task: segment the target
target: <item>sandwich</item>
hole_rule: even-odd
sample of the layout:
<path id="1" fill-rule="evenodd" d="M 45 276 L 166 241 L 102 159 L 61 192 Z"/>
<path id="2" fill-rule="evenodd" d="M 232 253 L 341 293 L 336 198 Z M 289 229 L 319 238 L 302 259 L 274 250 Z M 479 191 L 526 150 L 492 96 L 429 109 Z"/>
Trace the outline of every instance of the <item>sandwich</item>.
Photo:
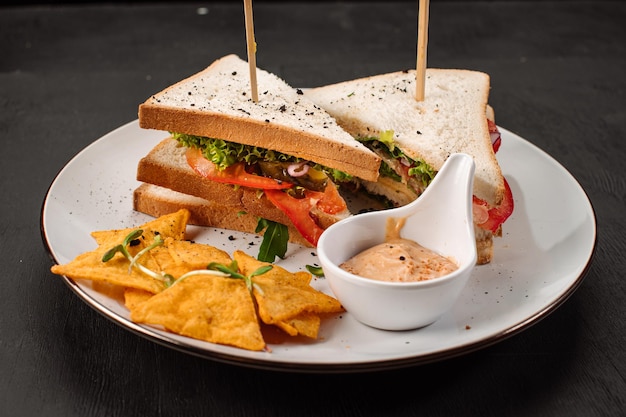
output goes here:
<path id="1" fill-rule="evenodd" d="M 142 183 L 134 192 L 134 209 L 156 217 L 181 208 L 190 209 L 192 224 L 242 231 L 263 235 L 259 259 L 271 261 L 284 255 L 288 241 L 315 248 L 320 234 L 332 224 L 350 215 L 346 202 L 338 190 L 339 183 L 360 180 L 375 182 L 379 176 L 380 157 L 343 130 L 329 114 L 304 96 L 302 91 L 292 87 L 275 75 L 257 67 L 258 100 L 252 100 L 248 63 L 233 55 L 226 55 L 203 70 L 151 96 L 138 107 L 139 127 L 166 131 L 168 135 L 138 162 L 137 179 Z"/>
<path id="2" fill-rule="evenodd" d="M 474 182 L 474 223 L 479 265 L 489 263 L 493 257 L 493 237 L 502 235 L 502 225 L 513 211 L 513 200 L 510 189 L 495 156 L 502 142 L 495 121 L 494 109 L 488 104 L 490 77 L 483 72 L 467 70 L 428 68 L 426 72 L 424 100 L 416 101 L 416 74 L 414 70 L 387 73 L 305 90 L 305 96 L 330 113 L 342 127 L 381 158 L 380 173 L 378 180 L 357 179 L 362 190 L 382 197 L 392 206 L 401 206 L 417 198 L 430 183 L 451 153 L 462 152 L 472 156 L 476 166 Z"/>

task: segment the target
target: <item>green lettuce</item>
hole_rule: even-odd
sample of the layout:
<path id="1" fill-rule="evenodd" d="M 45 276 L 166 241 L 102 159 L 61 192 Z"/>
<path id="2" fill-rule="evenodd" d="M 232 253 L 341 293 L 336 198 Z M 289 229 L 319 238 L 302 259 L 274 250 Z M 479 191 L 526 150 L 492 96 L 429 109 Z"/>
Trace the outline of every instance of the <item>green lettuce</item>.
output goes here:
<path id="1" fill-rule="evenodd" d="M 408 162 L 410 167 L 408 171 L 409 175 L 419 180 L 426 186 L 434 179 L 436 172 L 433 168 L 424 161 L 420 159 L 413 159 L 409 157 L 398 147 L 393 139 L 394 134 L 394 130 L 388 130 L 381 133 L 379 137 L 362 137 L 357 139 L 372 150 L 381 150 L 394 159 L 404 159 Z M 379 170 L 380 175 L 389 177 L 399 182 L 402 178 L 386 163 L 382 162 Z"/>
<path id="2" fill-rule="evenodd" d="M 189 147 L 194 147 L 200 149 L 205 157 L 216 165 L 220 171 L 238 162 L 244 162 L 248 164 L 253 164 L 260 161 L 277 162 L 301 162 L 302 159 L 276 151 L 256 146 L 246 145 L 232 142 L 220 139 L 177 133 L 171 133 L 172 137 L 184 146 Z M 314 168 L 324 171 L 335 183 L 352 181 L 353 176 L 339 170 L 326 167 L 315 163 Z"/>

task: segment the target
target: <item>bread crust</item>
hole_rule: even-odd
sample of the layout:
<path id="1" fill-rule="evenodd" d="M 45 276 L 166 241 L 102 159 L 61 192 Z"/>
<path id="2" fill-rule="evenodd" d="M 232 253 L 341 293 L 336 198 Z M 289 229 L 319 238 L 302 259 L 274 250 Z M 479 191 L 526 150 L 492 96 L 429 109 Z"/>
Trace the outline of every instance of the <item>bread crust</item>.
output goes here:
<path id="1" fill-rule="evenodd" d="M 144 157 L 139 161 L 137 169 L 137 181 L 153 184 L 185 194 L 202 198 L 209 201 L 219 201 L 220 205 L 231 207 L 235 210 L 252 213 L 253 215 L 284 224 L 290 223 L 289 219 L 283 212 L 279 210 L 258 190 L 211 181 L 197 174 L 187 163 L 185 153 L 187 148 L 179 145 L 177 141 L 171 138 L 167 138 L 160 142 Z"/>
<path id="2" fill-rule="evenodd" d="M 247 74 L 248 67 L 246 63 L 234 55 L 227 55 L 202 71 L 169 87 L 147 99 L 139 108 L 138 116 L 140 127 L 221 139 L 278 151 L 340 170 L 354 176 L 372 181 L 377 180 L 380 158 L 345 132 L 332 117 L 276 76 L 259 69 L 257 73 L 260 87 L 267 90 L 260 94 L 259 101 L 255 103 L 247 95 L 250 88 Z"/>
<path id="3" fill-rule="evenodd" d="M 481 228 L 475 225 L 474 227 L 475 233 L 476 244 L 477 254 L 477 264 L 482 265 L 487 264 L 491 262 L 493 258 L 493 236 L 494 236 L 492 232 Z"/>
<path id="4" fill-rule="evenodd" d="M 256 229 L 258 222 L 258 217 L 239 210 L 235 207 L 220 204 L 194 196 L 186 195 L 150 184 L 144 183 L 133 191 L 133 206 L 134 210 L 156 217 L 175 212 L 184 207 L 191 213 L 189 224 L 245 232 L 262 236 L 264 232 L 256 233 Z M 313 246 L 297 231 L 292 224 L 287 225 L 290 242 L 309 247 Z"/>

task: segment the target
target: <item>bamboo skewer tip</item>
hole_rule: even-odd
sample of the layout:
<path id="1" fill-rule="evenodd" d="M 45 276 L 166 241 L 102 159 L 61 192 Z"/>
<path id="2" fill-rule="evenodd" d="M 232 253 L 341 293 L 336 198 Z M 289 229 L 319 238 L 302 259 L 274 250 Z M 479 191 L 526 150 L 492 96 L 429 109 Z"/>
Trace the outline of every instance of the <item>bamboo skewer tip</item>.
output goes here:
<path id="1" fill-rule="evenodd" d="M 429 0 L 419 0 L 418 27 L 417 55 L 416 70 L 416 101 L 423 101 L 425 93 L 425 76 L 427 65 L 427 53 L 428 31 Z"/>
<path id="2" fill-rule="evenodd" d="M 254 30 L 252 6 L 252 0 L 244 0 L 244 9 L 245 23 L 247 47 L 247 51 L 250 75 L 250 84 L 252 99 L 254 103 L 258 102 L 258 91 L 256 73 L 256 42 L 254 36 Z"/>

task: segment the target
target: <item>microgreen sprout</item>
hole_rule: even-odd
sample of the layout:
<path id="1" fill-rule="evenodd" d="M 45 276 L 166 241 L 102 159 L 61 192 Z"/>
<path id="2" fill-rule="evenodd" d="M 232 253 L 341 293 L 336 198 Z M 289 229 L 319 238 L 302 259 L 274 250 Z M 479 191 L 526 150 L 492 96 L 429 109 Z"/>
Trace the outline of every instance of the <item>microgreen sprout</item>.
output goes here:
<path id="1" fill-rule="evenodd" d="M 153 278 L 164 282 L 168 288 L 183 280 L 191 276 L 200 275 L 207 275 L 225 277 L 230 277 L 244 280 L 249 291 L 252 291 L 253 287 L 262 292 L 261 288 L 255 285 L 252 281 L 252 277 L 260 275 L 265 273 L 272 269 L 274 265 L 267 265 L 260 267 L 251 274 L 246 276 L 238 272 L 238 264 L 234 259 L 230 265 L 226 265 L 214 262 L 210 263 L 205 270 L 196 270 L 188 272 L 176 279 L 171 275 L 164 272 L 160 273 L 151 270 L 138 262 L 141 257 L 148 252 L 156 247 L 163 245 L 164 241 L 159 234 L 155 235 L 153 243 L 141 250 L 134 257 L 129 253 L 127 247 L 135 245 L 139 243 L 139 239 L 143 234 L 143 230 L 137 229 L 128 234 L 122 243 L 112 248 L 105 253 L 102 258 L 102 262 L 107 262 L 113 258 L 118 252 L 130 261 L 129 270 L 129 275 L 134 267 L 138 269 L 145 274 Z"/>
<path id="2" fill-rule="evenodd" d="M 120 244 L 112 248 L 103 255 L 102 261 L 106 262 L 113 258 L 116 253 L 119 252 L 123 254 L 129 261 L 132 257 L 128 252 L 126 248 L 127 246 L 138 239 L 143 233 L 143 229 L 137 229 L 128 234 L 125 238 L 122 244 Z"/>
<path id="3" fill-rule="evenodd" d="M 236 260 L 233 260 L 231 264 L 227 266 L 223 264 L 213 262 L 208 265 L 207 269 L 212 270 L 217 270 L 225 273 L 229 275 L 230 277 L 244 280 L 249 291 L 252 291 L 253 287 L 262 293 L 262 289 L 254 284 L 251 279 L 255 276 L 261 275 L 269 271 L 273 268 L 273 265 L 265 265 L 260 267 L 251 273 L 250 275 L 246 276 L 238 272 L 238 265 Z"/>
<path id="4" fill-rule="evenodd" d="M 122 244 L 117 245 L 106 252 L 102 258 L 102 262 L 107 262 L 113 258 L 117 252 L 121 253 L 124 257 L 130 261 L 129 270 L 129 275 L 133 267 L 135 267 L 145 274 L 153 278 L 161 281 L 168 285 L 172 283 L 174 279 L 171 275 L 164 273 L 157 273 L 147 268 L 138 261 L 142 256 L 155 247 L 160 246 L 164 244 L 162 237 L 158 234 L 155 235 L 153 243 L 143 249 L 133 256 L 129 253 L 127 247 L 136 245 L 139 241 L 138 240 L 143 234 L 143 229 L 136 229 L 126 236 Z"/>
<path id="5" fill-rule="evenodd" d="M 196 270 L 190 271 L 182 275 L 177 279 L 172 278 L 172 280 L 167 287 L 171 287 L 187 278 L 192 276 L 205 275 L 215 276 L 222 277 L 227 277 L 231 275 L 220 271 L 205 269 L 203 270 Z"/>
<path id="6" fill-rule="evenodd" d="M 136 254 L 132 259 L 129 268 L 129 272 L 135 264 L 139 265 L 141 265 L 137 263 L 138 258 L 139 259 L 146 253 L 152 249 L 163 244 L 164 242 L 160 235 L 156 234 L 158 235 L 155 235 L 153 243 L 143 249 Z"/>

